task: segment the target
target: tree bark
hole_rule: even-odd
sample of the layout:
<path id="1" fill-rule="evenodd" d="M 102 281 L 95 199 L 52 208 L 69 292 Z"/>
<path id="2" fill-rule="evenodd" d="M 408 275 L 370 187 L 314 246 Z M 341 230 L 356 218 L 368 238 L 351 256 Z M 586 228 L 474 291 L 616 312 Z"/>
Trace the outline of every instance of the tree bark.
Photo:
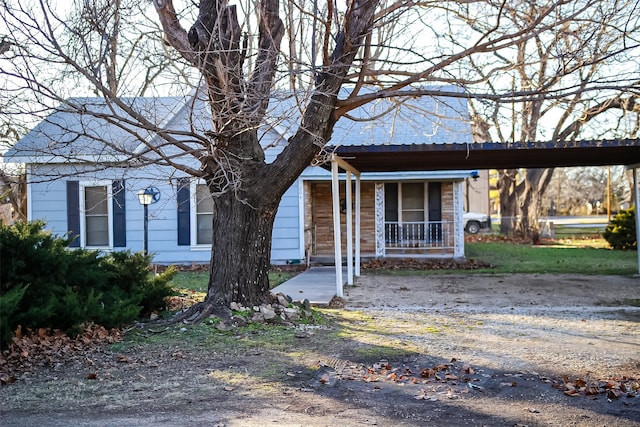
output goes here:
<path id="1" fill-rule="evenodd" d="M 497 171 L 499 172 L 498 188 L 499 190 L 501 223 L 500 228 L 500 234 L 510 235 L 514 232 L 516 224 L 517 210 L 517 169 L 505 169 Z"/>
<path id="2" fill-rule="evenodd" d="M 526 170 L 525 184 L 520 199 L 520 204 L 522 215 L 519 225 L 519 230 L 523 235 L 535 238 L 539 232 L 539 218 L 542 211 L 542 197 L 547 187 L 553 172 L 552 168 L 542 169 L 535 168 Z"/>
<path id="3" fill-rule="evenodd" d="M 240 301 L 246 305 L 258 305 L 266 302 L 269 294 L 269 283 L 268 274 L 270 267 L 270 256 L 273 224 L 278 204 L 252 206 L 251 202 L 258 199 L 240 200 L 234 194 L 226 193 L 214 199 L 213 233 L 209 282 L 207 300 L 215 305 L 228 307 L 231 302 Z M 274 199 L 281 199 L 274 194 Z"/>

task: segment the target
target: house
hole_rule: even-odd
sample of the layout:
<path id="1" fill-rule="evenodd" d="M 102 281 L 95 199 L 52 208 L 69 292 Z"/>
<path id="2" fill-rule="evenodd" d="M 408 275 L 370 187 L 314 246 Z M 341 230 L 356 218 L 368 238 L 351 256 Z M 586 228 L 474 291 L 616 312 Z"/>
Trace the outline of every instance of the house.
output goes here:
<path id="1" fill-rule="evenodd" d="M 74 106 L 73 111 L 63 105 L 40 123 L 5 154 L 5 161 L 25 163 L 27 172 L 28 219 L 43 219 L 51 231 L 60 235 L 68 233 L 78 236 L 72 246 L 108 250 L 143 251 L 145 214 L 138 200 L 138 192 L 151 187 L 157 198 L 147 209 L 149 252 L 154 253 L 154 262 L 164 264 L 208 263 L 210 259 L 210 232 L 213 205 L 204 182 L 199 181 L 162 162 L 143 163 L 128 154 L 145 152 L 143 142 L 156 141 L 163 154 L 172 153 L 153 132 L 139 130 L 132 125 L 129 109 L 139 112 L 147 120 L 174 134 L 176 139 L 188 144 L 190 125 L 202 132 L 207 131 L 206 103 L 195 94 L 190 97 L 136 98 L 122 100 L 125 106 L 106 104 L 102 98 L 79 98 L 68 100 Z M 389 171 L 360 174 L 360 203 L 361 251 L 364 256 L 409 256 L 458 258 L 464 256 L 464 239 L 462 225 L 464 183 L 471 171 L 449 170 L 403 170 L 403 164 L 393 164 Z M 472 140 L 465 99 L 442 96 L 398 100 L 379 100 L 351 112 L 352 120 L 342 119 L 337 124 L 327 151 L 348 147 L 413 147 L 426 144 L 468 144 Z M 332 174 L 325 164 L 308 167 L 282 198 L 274 225 L 271 259 L 274 264 L 302 262 L 307 256 L 323 258 L 335 253 L 332 212 Z M 263 126 L 261 139 L 268 162 L 275 158 L 294 130 L 296 107 L 293 102 L 272 102 L 275 120 Z M 342 183 L 341 193 L 342 228 L 346 229 L 346 186 Z M 121 116 L 117 121 L 109 118 L 114 112 Z M 171 161 L 184 161 L 178 156 Z"/>

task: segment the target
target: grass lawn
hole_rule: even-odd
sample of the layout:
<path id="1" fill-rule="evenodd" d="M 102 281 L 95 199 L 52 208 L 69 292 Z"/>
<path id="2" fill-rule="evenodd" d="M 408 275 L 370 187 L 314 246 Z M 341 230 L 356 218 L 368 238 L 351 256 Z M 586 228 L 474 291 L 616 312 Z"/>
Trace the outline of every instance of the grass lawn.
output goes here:
<path id="1" fill-rule="evenodd" d="M 525 244 L 516 244 L 505 242 L 489 242 L 465 243 L 466 257 L 494 264 L 494 269 L 473 270 L 477 272 L 513 273 L 564 273 L 630 275 L 638 272 L 638 260 L 636 251 L 618 251 L 607 248 L 604 239 L 595 239 L 577 240 L 561 240 L 554 244 L 536 246 Z"/>
<path id="2" fill-rule="evenodd" d="M 208 272 L 178 272 L 172 280 L 174 287 L 193 291 L 206 293 L 207 289 L 209 274 Z M 270 287 L 273 288 L 277 286 L 296 274 L 297 273 L 278 271 L 280 272 L 270 272 L 269 275 Z"/>
<path id="3" fill-rule="evenodd" d="M 398 275 L 442 274 L 455 273 L 471 274 L 478 273 L 554 273 L 603 275 L 630 275 L 638 273 L 638 257 L 636 251 L 622 251 L 610 249 L 607 242 L 592 228 L 560 228 L 556 230 L 556 239 L 551 243 L 540 245 L 523 244 L 504 241 L 485 241 L 465 243 L 465 254 L 467 258 L 491 264 L 493 268 L 470 270 L 385 270 L 383 274 Z M 208 272 L 179 272 L 172 281 L 175 287 L 202 293 L 207 291 Z M 271 289 L 298 273 L 282 271 L 269 272 Z"/>

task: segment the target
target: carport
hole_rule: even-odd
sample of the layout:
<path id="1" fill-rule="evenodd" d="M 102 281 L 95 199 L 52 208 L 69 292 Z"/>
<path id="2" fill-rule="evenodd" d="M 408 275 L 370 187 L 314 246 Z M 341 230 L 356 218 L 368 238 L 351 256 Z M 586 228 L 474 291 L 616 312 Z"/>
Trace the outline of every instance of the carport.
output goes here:
<path id="1" fill-rule="evenodd" d="M 633 170 L 634 184 L 634 204 L 637 213 L 640 203 L 638 180 L 638 169 L 640 165 L 640 139 L 617 139 L 613 140 L 596 140 L 502 143 L 491 142 L 477 143 L 426 144 L 347 145 L 326 148 L 332 153 L 331 159 L 336 281 L 336 295 L 343 296 L 342 258 L 340 230 L 339 171 L 344 171 L 347 184 L 346 204 L 347 254 L 347 284 L 353 284 L 353 276 L 360 276 L 360 210 L 360 174 L 366 172 L 422 171 L 533 168 L 547 168 L 581 166 L 600 166 L 623 165 Z M 636 214 L 636 234 L 640 237 L 640 215 Z M 354 196 L 351 190 L 352 175 L 356 182 Z M 350 209 L 355 196 L 355 213 Z M 638 265 L 640 274 L 640 251 L 638 251 Z M 355 232 L 351 228 L 355 214 Z"/>

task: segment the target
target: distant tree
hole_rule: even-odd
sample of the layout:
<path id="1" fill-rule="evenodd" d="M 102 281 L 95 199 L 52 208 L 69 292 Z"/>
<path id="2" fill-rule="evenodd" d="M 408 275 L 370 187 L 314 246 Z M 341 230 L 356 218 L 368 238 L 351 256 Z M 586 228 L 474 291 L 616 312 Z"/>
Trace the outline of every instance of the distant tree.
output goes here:
<path id="1" fill-rule="evenodd" d="M 560 168 L 556 169 L 543 199 L 543 205 L 547 210 L 553 206 L 557 214 L 580 215 L 587 213 L 585 209 L 588 203 L 595 204 L 600 201 L 599 214 L 606 214 L 607 204 L 607 197 L 611 197 L 610 203 L 612 212 L 618 211 L 621 206 L 628 206 L 632 205 L 631 193 L 632 185 L 626 178 L 625 168 L 621 166 L 608 167 L 601 167 Z M 609 183 L 611 187 L 610 191 L 606 188 Z"/>
<path id="2" fill-rule="evenodd" d="M 27 216 L 26 195 L 26 177 L 23 168 L 19 167 L 10 168 L 4 167 L 0 162 L 0 204 L 5 203 L 11 205 L 11 220 L 26 220 Z M 3 113 L 7 108 L 3 106 L 15 101 L 6 100 L 0 94 L 0 154 L 18 140 L 24 129 L 11 123 L 10 118 Z M 4 49 L 0 49 L 0 53 Z M 0 42 L 1 47 L 3 42 Z"/>

